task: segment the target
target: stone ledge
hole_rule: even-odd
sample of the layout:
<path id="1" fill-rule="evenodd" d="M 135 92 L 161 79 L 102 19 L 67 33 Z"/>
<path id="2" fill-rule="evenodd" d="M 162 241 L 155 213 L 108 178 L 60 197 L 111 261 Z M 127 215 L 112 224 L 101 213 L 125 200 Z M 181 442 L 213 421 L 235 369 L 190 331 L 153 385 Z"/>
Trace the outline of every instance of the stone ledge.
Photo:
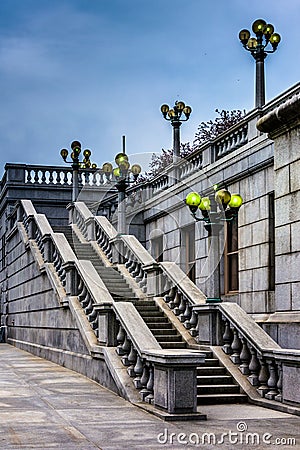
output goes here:
<path id="1" fill-rule="evenodd" d="M 257 121 L 257 126 L 258 130 L 262 132 L 269 133 L 269 136 L 271 139 L 284 133 L 288 130 L 300 124 L 300 94 L 298 94 L 293 97 L 281 105 L 271 112 L 267 114 Z"/>

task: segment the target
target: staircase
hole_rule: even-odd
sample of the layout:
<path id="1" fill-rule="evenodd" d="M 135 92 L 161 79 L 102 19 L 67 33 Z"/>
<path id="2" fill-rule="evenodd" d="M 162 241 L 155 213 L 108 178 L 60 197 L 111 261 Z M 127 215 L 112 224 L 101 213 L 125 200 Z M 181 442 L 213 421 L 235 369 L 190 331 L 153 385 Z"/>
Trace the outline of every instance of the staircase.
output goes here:
<path id="1" fill-rule="evenodd" d="M 135 294 L 127 283 L 126 281 L 116 268 L 112 267 L 108 267 L 104 265 L 99 256 L 89 243 L 82 243 L 74 232 L 73 232 L 71 227 L 68 226 L 64 227 L 52 227 L 55 232 L 59 232 L 64 234 L 78 259 L 83 260 L 89 260 L 93 265 L 108 290 L 115 301 L 133 300 L 137 299 Z"/>
<path id="2" fill-rule="evenodd" d="M 139 303 L 135 303 L 135 306 L 141 316 L 163 349 L 185 348 L 188 346 L 180 334 L 177 330 L 173 328 L 172 324 L 168 320 L 168 319 L 156 304 L 154 300 L 150 301 L 143 301 Z"/>
<path id="3" fill-rule="evenodd" d="M 88 260 L 92 263 L 111 295 L 115 301 L 125 300 L 132 301 L 140 315 L 163 349 L 178 349 L 187 348 L 188 346 L 181 335 L 157 305 L 154 300 L 147 300 L 139 301 L 135 294 L 127 283 L 125 279 L 118 270 L 113 267 L 105 266 L 92 246 L 88 243 L 81 242 L 70 226 L 64 227 L 53 227 L 53 230 L 64 234 L 78 259 L 84 260 Z M 241 393 L 240 387 L 234 381 L 233 377 L 229 375 L 225 367 L 221 365 L 219 360 L 213 357 L 212 351 L 202 350 L 200 351 L 206 354 L 205 365 L 197 368 L 197 400 L 199 405 L 206 404 L 239 403 L 247 402 L 248 398 L 246 394 Z"/>
<path id="4" fill-rule="evenodd" d="M 198 404 L 211 404 L 234 403 L 242 403 L 247 402 L 248 398 L 246 394 L 242 393 L 239 385 L 235 384 L 233 377 L 228 373 L 225 367 L 221 365 L 219 360 L 213 357 L 212 351 L 206 352 L 205 365 L 197 368 L 197 398 Z"/>

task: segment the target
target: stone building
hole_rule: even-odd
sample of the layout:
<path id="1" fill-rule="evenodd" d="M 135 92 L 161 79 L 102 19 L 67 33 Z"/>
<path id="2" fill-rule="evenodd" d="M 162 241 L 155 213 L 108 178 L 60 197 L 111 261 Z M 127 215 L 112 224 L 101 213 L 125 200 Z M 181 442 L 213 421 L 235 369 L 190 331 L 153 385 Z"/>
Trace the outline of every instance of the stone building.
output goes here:
<path id="1" fill-rule="evenodd" d="M 128 234 L 117 233 L 117 193 L 113 184 L 108 182 L 101 170 L 81 176 L 81 191 L 77 202 L 71 203 L 71 172 L 61 167 L 42 167 L 13 164 L 6 165 L 0 193 L 1 285 L 1 314 L 2 336 L 7 342 L 81 372 L 114 390 L 128 399 L 173 417 L 197 417 L 197 403 L 250 401 L 270 407 L 299 413 L 300 311 L 299 285 L 300 281 L 299 210 L 300 177 L 299 164 L 300 88 L 299 83 L 261 108 L 251 111 L 238 124 L 185 159 L 177 162 L 151 181 L 129 187 L 126 205 Z M 244 201 L 237 218 L 229 223 L 222 219 L 220 230 L 209 237 L 202 221 L 196 222 L 184 202 L 186 195 L 193 190 L 207 196 L 215 185 L 225 187 L 232 193 L 240 193 Z"/>

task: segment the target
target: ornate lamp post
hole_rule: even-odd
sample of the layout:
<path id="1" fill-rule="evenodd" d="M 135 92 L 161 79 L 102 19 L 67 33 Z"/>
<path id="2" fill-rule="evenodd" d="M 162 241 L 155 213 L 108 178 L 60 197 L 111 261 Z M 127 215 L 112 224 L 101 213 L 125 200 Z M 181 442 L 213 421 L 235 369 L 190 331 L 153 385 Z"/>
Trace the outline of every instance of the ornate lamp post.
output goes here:
<path id="1" fill-rule="evenodd" d="M 241 30 L 239 34 L 239 38 L 244 48 L 251 53 L 256 62 L 256 94 L 255 107 L 257 108 L 262 107 L 265 103 L 265 86 L 264 65 L 264 61 L 268 53 L 274 53 L 276 50 L 281 39 L 280 35 L 278 33 L 274 33 L 274 26 L 271 24 L 267 24 L 265 20 L 259 19 L 252 24 L 252 29 L 256 37 L 250 37 L 250 32 L 246 29 Z M 266 50 L 269 43 L 273 50 Z"/>
<path id="2" fill-rule="evenodd" d="M 176 101 L 174 106 L 171 110 L 167 104 L 163 104 L 161 107 L 161 111 L 165 119 L 171 122 L 171 124 L 173 127 L 173 148 L 174 156 L 173 161 L 176 162 L 180 156 L 180 127 L 183 121 L 187 121 L 189 118 L 192 111 L 191 106 L 186 106 L 184 102 L 180 101 Z M 182 118 L 182 114 L 184 114 L 185 118 Z"/>
<path id="3" fill-rule="evenodd" d="M 109 181 L 111 181 L 111 176 L 113 176 L 113 181 L 117 184 L 115 184 L 118 191 L 118 222 L 117 229 L 118 233 L 122 234 L 126 234 L 126 203 L 125 205 L 126 190 L 130 184 L 136 181 L 141 171 L 141 166 L 137 164 L 130 165 L 128 157 L 125 152 L 125 136 L 123 136 L 123 151 L 117 154 L 115 158 L 116 168 L 114 168 L 110 162 L 103 163 L 102 169 L 106 176 Z"/>
<path id="4" fill-rule="evenodd" d="M 80 169 L 87 169 L 89 168 L 96 169 L 97 165 L 93 163 L 93 165 L 90 160 L 91 152 L 89 149 L 84 149 L 83 154 L 84 158 L 82 162 L 80 162 L 79 156 L 81 152 L 81 143 L 78 141 L 73 141 L 71 144 L 71 148 L 72 152 L 70 156 L 71 156 L 71 160 L 67 162 L 68 153 L 69 153 L 67 149 L 62 149 L 60 153 L 64 161 L 65 162 L 71 164 L 73 170 L 72 177 L 72 199 L 73 203 L 77 199 L 79 192 L 78 174 Z"/>
<path id="5" fill-rule="evenodd" d="M 243 202 L 242 197 L 238 194 L 232 194 L 226 189 L 218 189 L 217 184 L 214 188 L 216 193 L 203 197 L 196 192 L 192 192 L 187 195 L 185 202 L 192 214 L 195 221 L 204 221 L 204 228 L 208 231 L 209 245 L 209 250 L 208 267 L 210 276 L 207 286 L 207 302 L 220 302 L 220 265 L 219 232 L 225 222 L 231 221 L 237 218 L 239 209 Z M 198 210 L 201 211 L 202 217 L 196 216 Z"/>

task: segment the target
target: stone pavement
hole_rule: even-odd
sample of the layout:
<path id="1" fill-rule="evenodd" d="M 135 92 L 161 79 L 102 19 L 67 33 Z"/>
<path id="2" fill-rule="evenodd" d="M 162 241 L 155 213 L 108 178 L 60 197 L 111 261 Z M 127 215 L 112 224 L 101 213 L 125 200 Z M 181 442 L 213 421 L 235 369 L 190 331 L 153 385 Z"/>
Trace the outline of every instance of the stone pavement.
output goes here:
<path id="1" fill-rule="evenodd" d="M 287 448 L 300 449 L 300 417 L 274 411 L 251 405 L 237 405 L 203 406 L 200 411 L 207 414 L 208 420 L 196 422 L 165 422 L 154 416 L 127 402 L 110 391 L 79 374 L 6 344 L 0 344 L 0 449 L 81 449 L 85 450 L 96 449 L 110 450 L 169 449 L 199 448 L 204 449 L 254 449 Z"/>

